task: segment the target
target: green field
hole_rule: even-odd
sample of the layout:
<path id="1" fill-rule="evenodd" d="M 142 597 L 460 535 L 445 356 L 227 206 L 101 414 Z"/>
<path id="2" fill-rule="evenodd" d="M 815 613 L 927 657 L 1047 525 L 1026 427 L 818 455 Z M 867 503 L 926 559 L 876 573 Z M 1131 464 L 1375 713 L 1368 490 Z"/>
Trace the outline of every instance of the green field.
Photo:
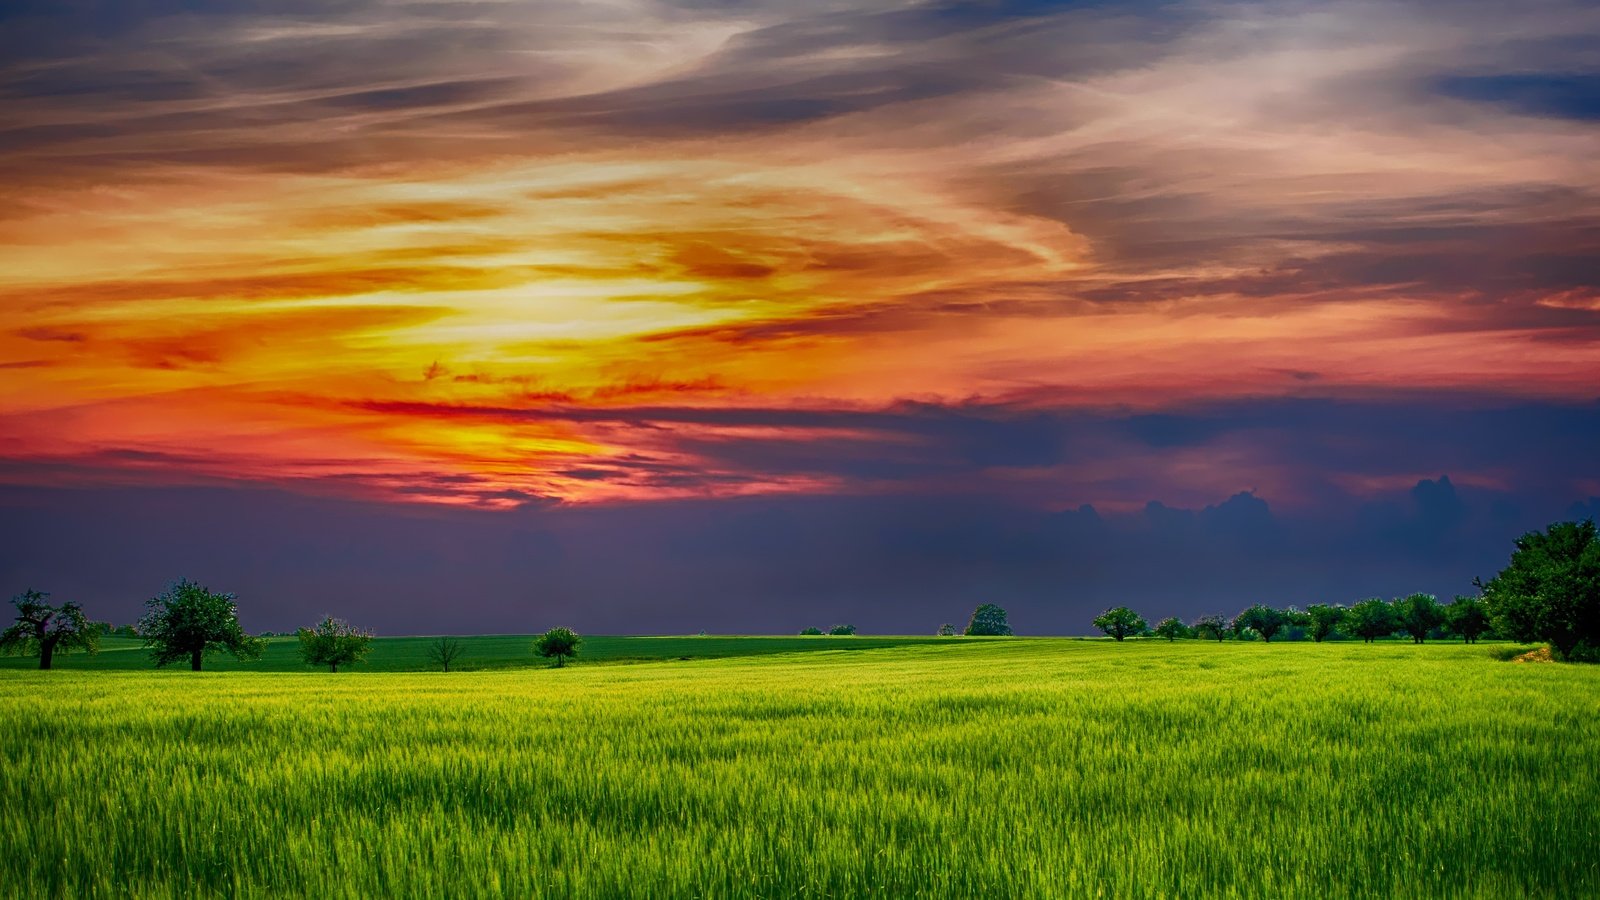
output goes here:
<path id="1" fill-rule="evenodd" d="M 1463 645 L 1108 642 L 1046 639 L 946 641 L 840 652 L 815 637 L 799 652 L 599 665 L 455 673 L 97 671 L 1 672 L 0 885 L 13 896 L 619 897 L 1512 896 L 1600 897 L 1600 666 L 1501 663 L 1489 648 Z"/>

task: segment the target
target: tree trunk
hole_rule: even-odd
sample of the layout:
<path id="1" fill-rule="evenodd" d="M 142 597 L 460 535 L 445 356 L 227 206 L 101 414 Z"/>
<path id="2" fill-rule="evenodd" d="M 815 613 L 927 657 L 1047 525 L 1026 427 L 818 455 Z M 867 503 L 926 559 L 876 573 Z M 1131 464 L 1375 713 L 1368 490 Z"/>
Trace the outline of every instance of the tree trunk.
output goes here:
<path id="1" fill-rule="evenodd" d="M 48 670 L 52 668 L 53 653 L 55 644 L 53 641 L 40 643 L 39 670 Z"/>
<path id="2" fill-rule="evenodd" d="M 202 648 L 191 651 L 191 671 L 202 671 L 203 652 Z"/>
<path id="3" fill-rule="evenodd" d="M 330 673 L 337 673 L 337 663 L 330 663 Z"/>

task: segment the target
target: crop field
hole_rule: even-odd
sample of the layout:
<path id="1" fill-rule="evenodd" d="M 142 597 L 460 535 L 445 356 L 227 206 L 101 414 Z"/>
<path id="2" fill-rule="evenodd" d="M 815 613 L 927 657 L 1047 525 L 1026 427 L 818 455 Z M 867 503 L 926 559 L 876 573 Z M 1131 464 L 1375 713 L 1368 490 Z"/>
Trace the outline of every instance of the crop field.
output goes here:
<path id="1" fill-rule="evenodd" d="M 921 641 L 842 652 L 815 638 L 804 651 L 637 663 L 451 673 L 103 671 L 0 671 L 0 886 L 12 896 L 622 897 L 1505 896 L 1600 897 L 1600 666 L 1502 663 L 1489 647 L 1454 644 L 1287 644 L 1026 639 Z"/>

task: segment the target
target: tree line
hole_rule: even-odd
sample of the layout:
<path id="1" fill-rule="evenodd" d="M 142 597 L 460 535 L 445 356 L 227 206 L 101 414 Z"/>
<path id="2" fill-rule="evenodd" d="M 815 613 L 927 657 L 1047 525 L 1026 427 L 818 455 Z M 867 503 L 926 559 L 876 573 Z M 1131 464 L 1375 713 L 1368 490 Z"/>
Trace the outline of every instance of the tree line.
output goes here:
<path id="1" fill-rule="evenodd" d="M 1280 608 L 1255 603 L 1230 619 L 1221 615 L 1203 615 L 1188 623 L 1176 617 L 1166 617 L 1151 627 L 1135 610 L 1121 606 L 1108 609 L 1093 620 L 1093 626 L 1118 641 L 1131 637 L 1156 637 L 1168 639 L 1259 639 L 1268 642 L 1281 637 L 1318 642 L 1356 637 L 1367 642 L 1400 634 L 1419 644 L 1431 637 L 1459 636 L 1471 644 L 1490 632 L 1490 617 L 1480 597 L 1457 597 L 1454 603 L 1440 604 L 1434 595 L 1419 593 L 1389 600 L 1370 598 L 1348 606 L 1337 604 L 1309 604 L 1304 610 L 1292 606 Z"/>
<path id="2" fill-rule="evenodd" d="M 89 620 L 77 602 L 50 603 L 48 593 L 29 589 L 11 599 L 16 612 L 14 621 L 0 636 L 0 652 L 38 656 L 40 669 L 51 670 L 55 654 L 75 651 L 98 652 L 102 635 L 113 634 L 141 638 L 158 668 L 187 660 L 192 671 L 201 671 L 206 657 L 223 652 L 243 661 L 259 660 L 266 646 L 265 636 L 251 636 L 239 624 L 235 594 L 215 592 L 182 578 L 149 602 L 137 626 L 120 628 Z M 316 625 L 296 630 L 299 655 L 309 666 L 326 666 L 330 672 L 363 661 L 370 651 L 374 634 L 333 616 L 324 616 Z M 582 638 L 569 628 L 554 628 L 537 637 L 532 651 L 559 666 L 577 654 Z M 464 655 L 465 646 L 454 637 L 439 637 L 428 648 L 428 659 L 446 671 Z"/>

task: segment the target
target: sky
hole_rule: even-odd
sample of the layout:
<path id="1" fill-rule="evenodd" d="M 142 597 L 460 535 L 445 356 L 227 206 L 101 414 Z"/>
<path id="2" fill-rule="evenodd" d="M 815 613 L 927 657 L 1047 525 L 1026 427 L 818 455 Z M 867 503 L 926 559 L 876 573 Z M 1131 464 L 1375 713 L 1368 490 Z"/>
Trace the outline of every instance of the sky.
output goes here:
<path id="1" fill-rule="evenodd" d="M 1600 4 L 1574 2 L 1009 2 L 290 0 L 15 0 L 0 12 L 0 593 L 35 587 L 122 622 L 178 576 L 236 593 L 246 628 L 286 630 L 332 612 L 383 633 L 534 631 L 560 624 L 603 633 L 781 632 L 848 621 L 866 631 L 920 634 L 999 602 L 1019 633 L 1084 633 L 1100 608 L 1125 603 L 1157 618 L 1425 591 L 1449 598 L 1496 572 L 1520 532 L 1600 511 Z"/>

